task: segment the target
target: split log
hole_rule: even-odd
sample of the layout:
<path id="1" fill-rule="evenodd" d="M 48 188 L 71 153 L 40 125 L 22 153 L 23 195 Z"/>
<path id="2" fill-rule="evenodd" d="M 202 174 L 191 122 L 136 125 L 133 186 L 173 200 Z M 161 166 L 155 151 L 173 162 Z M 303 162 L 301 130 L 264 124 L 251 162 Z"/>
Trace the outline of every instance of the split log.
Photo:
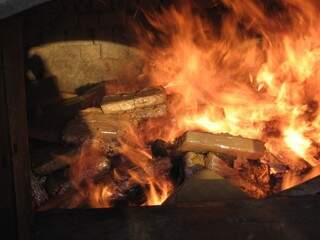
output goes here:
<path id="1" fill-rule="evenodd" d="M 106 96 L 104 97 L 101 105 L 102 109 L 105 114 L 111 114 L 136 111 L 140 111 L 148 113 L 152 112 L 155 117 L 161 116 L 164 111 L 166 112 L 166 94 L 164 89 L 159 87 L 160 88 L 147 88 L 140 91 L 129 94 L 125 94 Z M 140 112 L 141 117 L 152 117 L 150 116 L 144 116 Z M 147 108 L 147 111 L 142 111 L 143 108 Z"/>
<path id="2" fill-rule="evenodd" d="M 266 172 L 265 166 L 261 167 L 261 169 L 257 168 L 253 165 L 250 169 L 250 166 L 242 173 L 238 170 L 231 167 L 224 161 L 222 160 L 213 153 L 209 153 L 207 157 L 215 159 L 210 162 L 210 167 L 220 175 L 229 181 L 234 185 L 238 187 L 252 197 L 259 199 L 268 197 L 270 194 L 270 190 L 269 186 L 270 176 L 268 175 L 269 171 Z M 262 179 L 261 181 L 260 176 Z"/>
<path id="3" fill-rule="evenodd" d="M 99 138 L 104 140 L 110 146 L 110 151 L 118 149 L 119 145 L 117 139 L 122 136 L 124 136 L 130 132 L 130 129 L 135 128 L 138 126 L 140 120 L 146 118 L 158 116 L 166 113 L 166 105 L 158 105 L 158 106 L 147 108 L 143 108 L 139 109 L 134 112 L 128 112 L 116 114 L 104 114 L 98 109 L 91 109 L 80 111 L 78 115 L 67 124 L 63 132 L 63 141 L 69 144 L 78 145 L 82 144 L 85 140 L 95 138 Z"/>
<path id="4" fill-rule="evenodd" d="M 202 153 L 213 152 L 224 153 L 236 156 L 239 156 L 250 159 L 259 159 L 264 155 L 266 150 L 263 142 L 256 140 L 249 139 L 230 135 L 226 134 L 215 134 L 199 132 L 190 131 L 185 133 L 181 138 L 177 140 L 177 150 L 181 152 L 195 152 Z"/>
<path id="5" fill-rule="evenodd" d="M 98 138 L 103 139 L 107 142 L 110 143 L 110 147 L 117 147 L 117 138 L 120 136 L 123 129 L 127 129 L 123 125 L 127 124 L 118 118 L 114 117 L 112 118 L 109 116 L 102 113 L 96 112 L 82 112 L 75 118 L 69 122 L 63 132 L 63 139 L 66 143 L 78 145 L 82 144 L 85 140 L 98 137 Z"/>
<path id="6" fill-rule="evenodd" d="M 320 165 L 319 165 L 302 174 L 296 173 L 291 171 L 287 172 L 283 177 L 283 181 L 281 189 L 282 190 L 278 193 L 282 196 L 299 196 L 312 195 L 320 193 Z"/>
<path id="7" fill-rule="evenodd" d="M 39 149 L 32 149 L 31 152 L 31 159 L 32 167 L 34 172 L 40 175 L 46 175 L 51 173 L 55 171 L 66 167 L 73 163 L 74 161 L 73 155 L 75 154 L 77 149 L 76 148 L 60 146 L 61 145 L 49 145 L 49 146 Z"/>
<path id="8" fill-rule="evenodd" d="M 162 117 L 166 115 L 167 113 L 167 105 L 165 104 L 158 104 L 160 105 L 156 105 L 142 108 L 135 108 L 134 110 L 122 113 L 122 116 L 126 117 L 133 120 L 138 121 L 145 119 Z"/>

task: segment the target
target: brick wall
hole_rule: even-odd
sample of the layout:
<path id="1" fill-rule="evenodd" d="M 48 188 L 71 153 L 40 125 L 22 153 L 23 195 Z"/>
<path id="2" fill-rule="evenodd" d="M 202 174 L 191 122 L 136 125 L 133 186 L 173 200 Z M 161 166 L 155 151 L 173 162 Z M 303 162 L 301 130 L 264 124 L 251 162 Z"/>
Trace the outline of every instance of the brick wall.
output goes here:
<path id="1" fill-rule="evenodd" d="M 143 63 L 135 46 L 133 33 L 129 23 L 136 20 L 137 9 L 146 8 L 158 9 L 162 6 L 178 2 L 174 0 L 53 0 L 24 12 L 24 40 L 27 72 L 26 76 L 32 80 L 39 78 L 36 72 L 45 71 L 39 75 L 53 78 L 60 91 L 73 92 L 83 85 L 116 78 L 134 80 L 141 71 Z M 216 5 L 216 0 L 198 0 L 194 2 L 200 4 L 201 8 L 210 9 Z M 39 64 L 33 64 L 34 60 L 37 63 L 41 61 L 42 69 L 35 69 Z"/>
<path id="2" fill-rule="evenodd" d="M 134 79 L 141 71 L 143 64 L 138 51 L 134 46 L 133 34 L 129 25 L 129 21 L 136 11 L 136 2 L 133 0 L 55 0 L 36 7 L 24 13 L 24 40 L 27 72 L 26 76 L 32 80 L 39 78 L 36 72 L 45 71 L 41 76 L 53 76 L 60 91 L 69 92 L 73 92 L 78 88 L 86 84 L 117 78 L 130 78 Z M 36 59 L 43 62 L 41 69 L 36 69 L 38 64 L 32 63 Z M 147 3 L 159 4 L 160 0 L 148 0 Z"/>

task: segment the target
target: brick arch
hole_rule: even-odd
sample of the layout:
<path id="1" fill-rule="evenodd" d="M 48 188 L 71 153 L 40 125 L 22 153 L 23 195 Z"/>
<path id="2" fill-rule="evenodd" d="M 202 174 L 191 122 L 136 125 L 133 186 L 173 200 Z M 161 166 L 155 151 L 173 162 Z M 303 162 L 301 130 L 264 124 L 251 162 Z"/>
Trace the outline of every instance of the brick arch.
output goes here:
<path id="1" fill-rule="evenodd" d="M 133 32 L 129 23 L 130 19 L 135 13 L 135 1 L 125 0 L 53 0 L 28 10 L 23 13 L 24 23 L 24 38 L 25 54 L 27 58 L 36 54 L 42 58 L 50 71 L 57 77 L 57 84 L 62 91 L 71 92 L 83 85 L 87 83 L 93 83 L 116 78 L 126 78 L 130 77 L 134 78 L 141 72 L 142 62 L 139 53 L 135 47 Z M 161 0 L 154 0 L 150 2 L 159 2 Z"/>

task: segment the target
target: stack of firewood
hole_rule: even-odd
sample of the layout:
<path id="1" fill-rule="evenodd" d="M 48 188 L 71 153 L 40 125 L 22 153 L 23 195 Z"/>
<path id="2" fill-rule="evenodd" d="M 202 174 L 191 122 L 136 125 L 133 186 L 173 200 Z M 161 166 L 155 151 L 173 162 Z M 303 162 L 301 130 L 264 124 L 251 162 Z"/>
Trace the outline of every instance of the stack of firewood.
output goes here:
<path id="1" fill-rule="evenodd" d="M 32 181 L 34 205 L 35 208 L 46 209 L 54 207 L 74 207 L 84 203 L 84 199 L 77 193 L 79 185 L 83 185 L 84 179 L 80 183 L 75 181 L 71 176 L 79 164 L 81 154 L 91 157 L 90 164 L 84 164 L 79 175 L 84 175 L 88 179 L 94 178 L 99 180 L 99 176 L 112 175 L 114 168 L 119 170 L 134 168 L 128 159 L 121 155 L 121 141 L 127 141 L 131 131 L 135 131 L 141 122 L 151 118 L 164 117 L 167 113 L 167 97 L 164 89 L 160 87 L 146 88 L 133 92 L 124 92 L 114 95 L 108 94 L 105 83 L 97 85 L 80 96 L 66 100 L 53 110 L 46 110 L 41 124 L 32 124 L 30 128 L 32 169 L 33 173 Z M 127 184 L 123 175 L 123 180 L 115 182 L 110 176 L 108 180 L 105 176 L 103 180 L 116 187 L 118 195 L 113 197 L 115 202 L 120 199 L 129 198 L 129 195 L 141 194 L 141 190 L 138 185 Z M 171 162 L 169 158 L 155 156 L 149 167 L 152 171 L 162 175 L 169 176 L 171 169 Z M 93 159 L 91 154 L 96 151 L 100 153 L 98 159 Z M 46 124 L 45 121 L 53 122 L 59 121 L 60 129 L 54 124 Z M 135 201 L 141 203 L 143 196 L 137 196 L 137 200 L 129 200 L 133 202 Z M 52 125 L 56 127 L 50 130 Z"/>
<path id="2" fill-rule="evenodd" d="M 165 90 L 160 87 L 146 88 L 133 92 L 121 92 L 114 95 L 108 94 L 105 88 L 105 84 L 100 84 L 89 90 L 82 95 L 65 101 L 53 111 L 56 115 L 45 114 L 52 117 L 44 121 L 66 120 L 62 128 L 48 135 L 50 129 L 30 128 L 31 136 L 32 182 L 34 208 L 41 210 L 61 207 L 65 208 L 82 207 L 90 206 L 84 192 L 91 183 L 107 184 L 114 189 L 114 194 L 109 197 L 107 206 L 116 206 L 120 204 L 137 206 L 145 204 L 146 198 L 143 187 L 131 181 L 128 172 L 134 170 L 139 175 L 142 171 L 125 156 L 121 152 L 121 144 L 129 142 L 133 131 L 139 131 L 140 125 L 151 119 L 155 121 L 159 119 L 168 118 L 168 102 Z M 276 158 L 267 152 L 263 142 L 224 134 L 214 134 L 192 131 L 188 131 L 173 143 L 167 143 L 161 140 L 154 140 L 145 147 L 149 149 L 152 156 L 152 160 L 144 171 L 151 172 L 157 179 L 172 181 L 174 187 L 203 169 L 209 169 L 215 172 L 232 184 L 238 187 L 250 196 L 258 199 L 268 197 L 283 190 L 282 181 L 285 176 L 298 174 L 288 172 L 285 166 L 278 166 L 274 173 Z M 304 172 L 304 176 L 297 178 L 309 180 L 320 174 Z M 312 188 L 312 193 L 318 193 L 318 189 Z M 309 194 L 308 190 L 302 194 Z M 293 193 L 299 195 L 301 191 Z M 305 182 L 301 179 L 299 183 Z"/>

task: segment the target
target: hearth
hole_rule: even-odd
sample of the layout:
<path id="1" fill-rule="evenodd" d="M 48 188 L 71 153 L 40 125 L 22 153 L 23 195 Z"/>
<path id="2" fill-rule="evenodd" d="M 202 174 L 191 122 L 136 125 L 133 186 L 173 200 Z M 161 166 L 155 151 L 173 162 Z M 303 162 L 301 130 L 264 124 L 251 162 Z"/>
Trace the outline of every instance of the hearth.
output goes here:
<path id="1" fill-rule="evenodd" d="M 85 239 L 89 238 L 144 239 L 244 238 L 257 239 L 317 239 L 318 234 L 315 227 L 318 223 L 320 178 L 318 127 L 318 36 L 320 32 L 316 17 L 320 5 L 314 1 L 260 1 L 250 0 L 243 2 L 224 0 L 178 1 L 78 0 L 31 1 L 20 5 L 13 0 L 6 0 L 0 7 L 0 28 L 3 35 L 0 42 L 0 81 L 1 179 L 5 197 L 0 201 L 12 239 Z"/>

